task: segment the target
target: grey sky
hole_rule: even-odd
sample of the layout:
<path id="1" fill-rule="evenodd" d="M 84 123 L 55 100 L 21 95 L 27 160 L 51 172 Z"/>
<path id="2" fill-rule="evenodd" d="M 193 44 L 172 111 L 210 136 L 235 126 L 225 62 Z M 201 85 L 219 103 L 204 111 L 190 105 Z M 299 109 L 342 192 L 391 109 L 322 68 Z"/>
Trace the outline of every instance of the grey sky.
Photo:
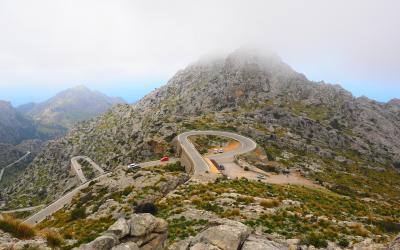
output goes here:
<path id="1" fill-rule="evenodd" d="M 164 82 L 177 71 L 205 54 L 230 52 L 244 45 L 253 45 L 275 51 L 297 70 L 304 73 L 313 80 L 324 80 L 328 82 L 339 83 L 357 95 L 364 94 L 380 100 L 386 100 L 392 97 L 400 97 L 400 1 L 391 0 L 345 1 L 255 1 L 213 0 L 191 1 L 161 0 L 157 1 L 87 0 L 0 0 L 0 93 L 0 99 L 14 99 L 7 96 L 27 87 L 39 89 L 60 89 L 79 84 L 87 84 L 93 88 L 108 89 L 120 86 L 125 93 L 124 86 L 133 91 L 135 86 Z M 111 92 L 118 95 L 118 91 Z"/>

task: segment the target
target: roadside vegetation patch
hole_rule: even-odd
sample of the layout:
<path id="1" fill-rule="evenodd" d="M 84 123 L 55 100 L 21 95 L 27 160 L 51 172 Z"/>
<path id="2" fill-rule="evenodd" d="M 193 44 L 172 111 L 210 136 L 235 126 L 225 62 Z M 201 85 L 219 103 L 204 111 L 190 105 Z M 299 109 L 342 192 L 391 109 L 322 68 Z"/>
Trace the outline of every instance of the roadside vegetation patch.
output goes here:
<path id="1" fill-rule="evenodd" d="M 13 236 L 19 239 L 29 239 L 33 238 L 36 234 L 36 229 L 33 227 L 27 224 L 25 224 L 21 221 L 12 217 L 13 216 L 7 215 L 3 215 L 1 219 L 0 220 L 0 229 L 5 232 L 9 233 Z"/>
<path id="2" fill-rule="evenodd" d="M 226 137 L 221 136 L 209 135 L 193 135 L 195 136 L 190 136 L 189 139 L 194 145 L 199 152 L 201 154 L 205 154 L 209 152 L 209 151 L 213 149 L 218 148 L 218 149 L 226 146 L 231 143 L 238 142 L 234 140 Z"/>
<path id="3" fill-rule="evenodd" d="M 208 211 L 222 218 L 232 218 L 255 228 L 262 228 L 263 232 L 270 234 L 276 233 L 288 239 L 297 237 L 307 244 L 317 247 L 324 247 L 328 241 L 335 242 L 342 245 L 346 245 L 350 242 L 357 242 L 364 237 L 369 237 L 378 242 L 385 242 L 400 232 L 400 228 L 395 228 L 395 223 L 400 217 L 400 205 L 377 202 L 368 202 L 355 198 L 340 195 L 329 190 L 293 185 L 280 185 L 268 184 L 256 181 L 251 181 L 243 178 L 234 180 L 220 179 L 213 183 L 184 185 L 177 189 L 172 196 L 157 204 L 159 208 L 158 216 L 167 219 L 170 223 L 189 209 L 195 209 Z M 254 206 L 262 210 L 258 212 L 253 211 Z M 174 236 L 170 238 L 171 242 L 175 240 Z M 171 228 L 177 223 L 171 223 Z"/>

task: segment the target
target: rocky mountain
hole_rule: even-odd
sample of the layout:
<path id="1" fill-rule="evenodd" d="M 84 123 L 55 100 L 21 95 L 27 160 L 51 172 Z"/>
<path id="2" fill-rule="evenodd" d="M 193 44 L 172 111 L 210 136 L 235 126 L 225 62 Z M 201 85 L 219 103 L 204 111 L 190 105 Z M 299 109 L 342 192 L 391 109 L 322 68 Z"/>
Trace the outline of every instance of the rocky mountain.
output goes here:
<path id="1" fill-rule="evenodd" d="M 8 102 L 0 101 L 0 143 L 17 144 L 25 140 L 34 138 L 37 136 L 37 132 L 35 126 L 32 121 L 26 118 L 21 114 Z"/>
<path id="2" fill-rule="evenodd" d="M 105 112 L 114 105 L 118 103 L 125 103 L 125 101 L 120 98 L 109 97 L 99 92 L 90 90 L 84 86 L 81 85 L 74 88 L 68 89 L 57 94 L 45 102 L 36 104 L 34 103 L 29 103 L 18 107 L 19 111 L 41 124 L 51 124 L 59 125 L 70 128 L 77 122 L 89 119 Z"/>
<path id="3" fill-rule="evenodd" d="M 326 247 L 329 240 L 348 247 L 349 240 L 356 242 L 367 240 L 386 242 L 396 233 L 400 232 L 399 218 L 400 200 L 400 110 L 399 100 L 382 103 L 363 97 L 357 99 L 338 85 L 310 81 L 302 74 L 295 71 L 275 55 L 241 49 L 224 58 L 199 61 L 178 72 L 166 85 L 152 92 L 134 105 L 116 105 L 108 112 L 94 119 L 82 122 L 73 127 L 66 136 L 49 142 L 44 149 L 12 186 L 0 191 L 7 202 L 7 207 L 29 206 L 51 201 L 78 184 L 76 178 L 70 175 L 70 157 L 78 155 L 88 156 L 105 169 L 112 170 L 121 165 L 157 158 L 166 153 L 174 154 L 174 137 L 182 132 L 195 129 L 208 129 L 234 131 L 254 139 L 257 143 L 259 152 L 265 152 L 268 162 L 261 162 L 254 156 L 243 159 L 261 168 L 277 167 L 277 171 L 297 171 L 303 176 L 321 186 L 322 190 L 316 190 L 304 187 L 269 185 L 243 180 L 227 180 L 209 185 L 183 186 L 176 195 L 160 204 L 161 214 L 173 225 L 190 225 L 197 228 L 199 221 L 177 221 L 173 214 L 183 214 L 191 209 L 200 209 L 203 216 L 206 211 L 217 217 L 229 217 L 251 226 L 255 230 L 288 240 L 298 236 L 304 244 Z M 279 208 L 270 210 L 267 201 L 260 209 L 262 199 L 275 200 Z M 228 193 L 236 193 L 233 198 Z M 177 205 L 181 210 L 175 211 Z"/>

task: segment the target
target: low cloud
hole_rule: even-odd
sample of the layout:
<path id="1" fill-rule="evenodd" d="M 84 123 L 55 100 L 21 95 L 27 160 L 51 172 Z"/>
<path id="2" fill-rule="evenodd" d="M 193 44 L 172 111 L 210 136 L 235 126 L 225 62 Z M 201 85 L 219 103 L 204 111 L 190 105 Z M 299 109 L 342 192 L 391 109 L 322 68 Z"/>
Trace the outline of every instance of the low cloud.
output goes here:
<path id="1" fill-rule="evenodd" d="M 262 0 L 238 1 L 229 0 L 180 1 L 82 0 L 63 1 L 59 0 L 1 0 L 0 5 L 0 88 L 9 88 L 31 84 L 42 86 L 57 84 L 64 86 L 88 82 L 93 83 L 108 80 L 166 79 L 189 63 L 208 53 L 227 53 L 245 45 L 253 45 L 275 51 L 297 70 L 302 71 L 312 79 L 332 81 L 344 84 L 351 81 L 353 85 L 384 86 L 389 89 L 398 86 L 400 75 L 400 30 L 399 1 L 343 1 L 266 1 Z"/>

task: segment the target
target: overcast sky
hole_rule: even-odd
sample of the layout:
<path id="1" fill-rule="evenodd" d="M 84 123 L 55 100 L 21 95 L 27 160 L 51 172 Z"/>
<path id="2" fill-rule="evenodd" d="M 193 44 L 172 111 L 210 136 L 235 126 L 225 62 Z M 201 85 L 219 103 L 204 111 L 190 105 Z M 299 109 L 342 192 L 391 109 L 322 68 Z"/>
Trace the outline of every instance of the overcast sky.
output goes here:
<path id="1" fill-rule="evenodd" d="M 338 83 L 358 96 L 364 95 L 384 102 L 400 95 L 400 0 L 368 0 L 302 1 L 202 0 L 197 1 L 181 0 L 138 1 L 128 0 L 0 0 L 0 99 L 12 101 L 16 105 L 30 101 L 40 101 L 67 87 L 83 84 L 111 95 L 120 96 L 131 102 L 164 83 L 178 70 L 206 54 L 217 53 L 227 53 L 245 45 L 257 46 L 275 51 L 296 70 L 303 73 L 311 80 Z"/>

